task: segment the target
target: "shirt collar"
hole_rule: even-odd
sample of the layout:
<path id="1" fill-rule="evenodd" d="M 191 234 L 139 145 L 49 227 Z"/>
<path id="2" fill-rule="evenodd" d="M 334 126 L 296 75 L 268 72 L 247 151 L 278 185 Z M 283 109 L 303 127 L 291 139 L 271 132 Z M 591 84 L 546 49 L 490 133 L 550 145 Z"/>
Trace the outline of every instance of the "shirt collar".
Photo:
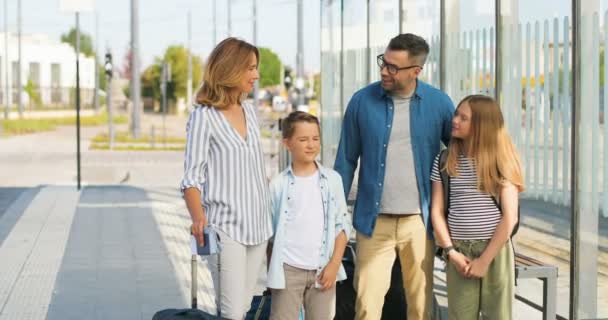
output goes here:
<path id="1" fill-rule="evenodd" d="M 321 165 L 318 161 L 315 161 L 315 163 L 319 172 L 319 176 L 322 178 L 326 179 L 327 177 L 327 169 Z M 293 169 L 291 161 L 288 166 L 286 171 L 287 175 L 293 178 L 295 176 L 293 172 Z"/>

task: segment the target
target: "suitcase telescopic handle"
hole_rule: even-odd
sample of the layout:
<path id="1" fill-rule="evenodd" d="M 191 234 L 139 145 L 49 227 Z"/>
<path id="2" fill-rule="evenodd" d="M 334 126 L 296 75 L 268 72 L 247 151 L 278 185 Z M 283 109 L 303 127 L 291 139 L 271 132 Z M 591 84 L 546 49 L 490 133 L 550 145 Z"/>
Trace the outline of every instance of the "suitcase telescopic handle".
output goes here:
<path id="1" fill-rule="evenodd" d="M 197 258 L 197 254 L 192 254 L 191 261 L 191 308 L 196 310 L 197 306 Z"/>

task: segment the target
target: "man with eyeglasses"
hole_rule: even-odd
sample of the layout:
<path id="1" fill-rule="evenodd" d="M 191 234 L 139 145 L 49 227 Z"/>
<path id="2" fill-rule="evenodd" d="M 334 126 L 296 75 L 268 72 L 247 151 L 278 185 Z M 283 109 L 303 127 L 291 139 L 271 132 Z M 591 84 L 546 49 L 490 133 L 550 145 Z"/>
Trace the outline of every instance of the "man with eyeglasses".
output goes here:
<path id="1" fill-rule="evenodd" d="M 373 83 L 356 92 L 352 97 L 344 115 L 340 141 L 334 167 L 342 176 L 346 195 L 349 194 L 355 171 L 359 163 L 358 188 L 352 223 L 357 231 L 357 252 L 354 284 L 357 292 L 356 307 L 356 319 L 375 320 L 381 318 L 384 298 L 390 286 L 392 265 L 398 255 L 402 268 L 403 285 L 406 295 L 408 320 L 430 319 L 432 312 L 432 300 L 434 247 L 432 226 L 430 218 L 431 192 L 430 172 L 434 157 L 439 153 L 441 141 L 447 146 L 450 136 L 454 106 L 450 98 L 440 90 L 418 79 L 429 52 L 429 46 L 423 38 L 413 34 L 400 34 L 392 39 L 384 53 L 376 57 L 381 74 L 381 81 Z"/>

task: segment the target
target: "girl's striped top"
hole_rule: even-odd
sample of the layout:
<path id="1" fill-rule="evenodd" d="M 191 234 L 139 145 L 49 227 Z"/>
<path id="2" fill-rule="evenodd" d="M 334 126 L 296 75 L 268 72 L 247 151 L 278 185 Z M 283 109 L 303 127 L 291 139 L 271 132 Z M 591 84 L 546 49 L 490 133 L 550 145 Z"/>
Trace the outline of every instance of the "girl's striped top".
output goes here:
<path id="1" fill-rule="evenodd" d="M 482 192 L 477 189 L 477 183 L 476 168 L 473 160 L 460 155 L 458 159 L 457 168 L 459 175 L 450 178 L 450 204 L 448 218 L 448 225 L 451 239 L 456 240 L 487 240 L 491 239 L 497 226 L 501 219 L 501 213 L 493 201 L 492 196 L 488 193 Z M 431 180 L 441 182 L 439 167 L 439 154 L 434 161 L 431 174 Z"/>
<path id="2" fill-rule="evenodd" d="M 186 127 L 187 137 L 184 166 L 184 173 L 181 183 L 181 191 L 192 187 L 200 190 L 203 205 L 209 224 L 221 230 L 237 242 L 247 245 L 260 244 L 272 236 L 268 183 L 266 175 L 258 125 L 254 107 L 243 101 L 242 106 L 244 111 L 247 127 L 245 139 L 240 135 L 219 110 L 213 107 L 197 105 L 191 113 Z"/>

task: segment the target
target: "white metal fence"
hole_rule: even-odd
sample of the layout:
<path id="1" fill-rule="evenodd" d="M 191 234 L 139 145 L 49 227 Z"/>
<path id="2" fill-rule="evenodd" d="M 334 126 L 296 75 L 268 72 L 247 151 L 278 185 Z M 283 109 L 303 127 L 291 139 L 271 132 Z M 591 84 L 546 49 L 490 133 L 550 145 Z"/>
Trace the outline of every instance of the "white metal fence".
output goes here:
<path id="1" fill-rule="evenodd" d="M 511 24 L 503 27 L 501 103 L 506 124 L 520 152 L 523 162 L 527 191 L 524 196 L 566 206 L 570 206 L 571 164 L 571 141 L 572 119 L 571 105 L 572 83 L 571 54 L 572 50 L 570 17 L 564 17 L 524 24 Z M 591 156 L 583 161 L 583 165 L 593 173 L 588 181 L 581 182 L 591 185 L 593 210 L 601 210 L 604 217 L 608 217 L 608 191 L 608 155 L 608 126 L 604 125 L 608 120 L 603 108 L 604 101 L 608 101 L 608 76 L 605 63 L 600 66 L 600 59 L 606 59 L 605 45 L 608 41 L 608 26 L 605 22 L 600 29 L 599 16 L 595 15 L 583 20 L 583 34 L 590 34 L 591 45 L 583 49 L 590 50 L 590 61 L 583 61 L 583 67 L 593 70 L 592 81 L 583 84 L 585 91 L 591 93 L 581 112 L 588 117 L 585 126 L 591 133 Z M 493 27 L 479 30 L 448 34 L 446 41 L 447 48 L 446 67 L 446 90 L 456 103 L 468 94 L 479 93 L 494 95 L 496 89 L 495 72 L 495 41 Z M 608 12 L 606 12 L 604 21 L 608 21 Z M 600 67 L 603 73 L 603 79 L 600 79 Z"/>

